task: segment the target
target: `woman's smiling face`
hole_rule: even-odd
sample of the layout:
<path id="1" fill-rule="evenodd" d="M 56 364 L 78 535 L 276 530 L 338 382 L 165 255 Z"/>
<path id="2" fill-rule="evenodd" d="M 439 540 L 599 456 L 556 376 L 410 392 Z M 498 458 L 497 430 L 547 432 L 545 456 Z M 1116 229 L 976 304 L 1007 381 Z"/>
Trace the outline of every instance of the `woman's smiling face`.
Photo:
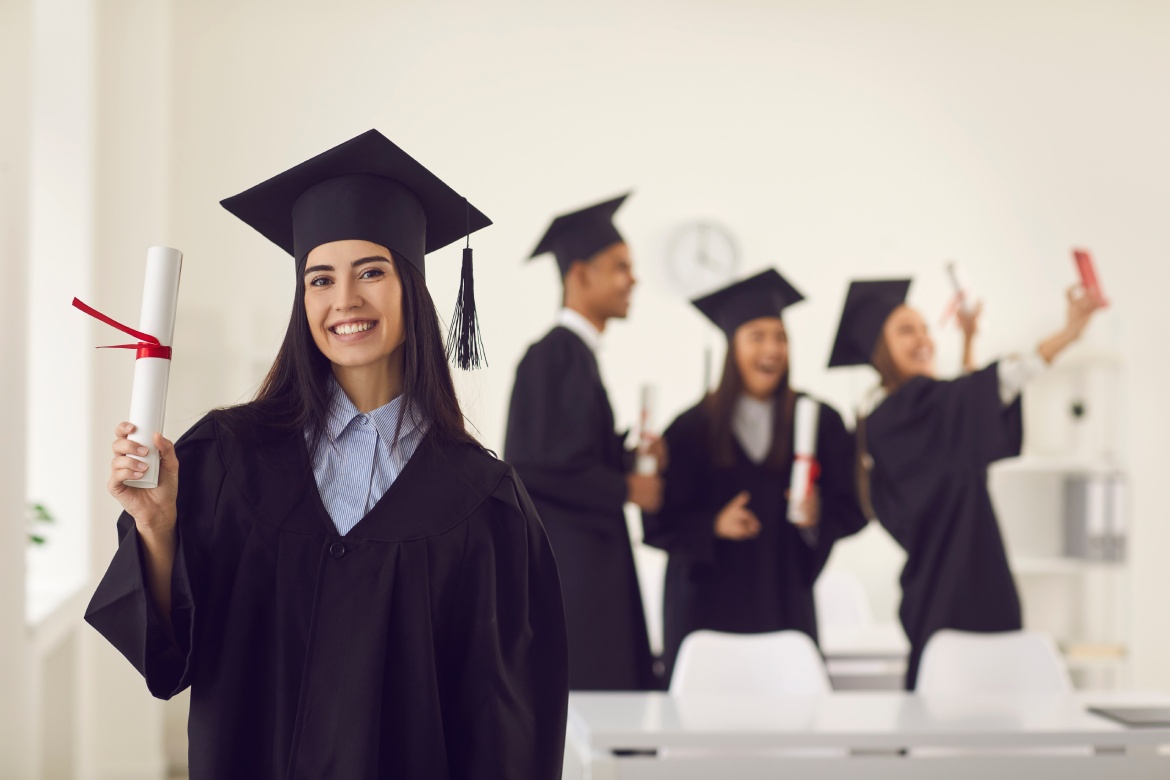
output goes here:
<path id="1" fill-rule="evenodd" d="M 788 369 L 788 341 L 785 327 L 780 317 L 761 317 L 740 325 L 733 334 L 732 347 L 737 367 L 747 393 L 758 399 L 765 399 L 775 393 Z"/>
<path id="2" fill-rule="evenodd" d="M 402 304 L 402 284 L 389 249 L 371 242 L 359 240 L 343 240 L 320 245 L 309 252 L 304 273 L 304 304 L 313 339 L 322 354 L 336 366 L 355 368 L 389 360 L 406 339 Z"/>

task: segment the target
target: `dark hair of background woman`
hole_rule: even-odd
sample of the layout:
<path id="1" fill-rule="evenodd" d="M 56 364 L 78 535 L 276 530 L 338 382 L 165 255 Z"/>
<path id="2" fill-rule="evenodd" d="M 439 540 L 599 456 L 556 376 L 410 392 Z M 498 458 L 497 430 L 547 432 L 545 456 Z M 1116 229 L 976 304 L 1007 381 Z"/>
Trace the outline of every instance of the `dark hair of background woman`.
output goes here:
<path id="1" fill-rule="evenodd" d="M 275 423 L 281 427 L 308 430 L 311 452 L 315 447 L 327 424 L 330 396 L 330 363 L 316 346 L 309 327 L 304 302 L 304 278 L 305 258 L 297 263 L 296 289 L 289 322 L 284 339 L 273 364 L 252 403 L 231 408 L 228 423 L 237 416 L 245 421 Z M 430 422 L 430 435 L 447 442 L 464 442 L 479 446 L 466 428 L 447 361 L 437 312 L 422 275 L 414 266 L 392 253 L 392 259 L 401 281 L 404 334 L 403 407 Z"/>
<path id="2" fill-rule="evenodd" d="M 732 421 L 737 401 L 745 389 L 735 358 L 733 343 L 730 339 L 719 386 L 706 399 L 710 431 L 713 466 L 720 468 L 733 468 L 736 464 L 732 426 Z M 772 446 L 763 463 L 766 467 L 777 470 L 787 470 L 791 458 L 789 433 L 791 428 L 796 396 L 789 386 L 789 377 L 787 369 L 773 394 L 773 419 Z"/>

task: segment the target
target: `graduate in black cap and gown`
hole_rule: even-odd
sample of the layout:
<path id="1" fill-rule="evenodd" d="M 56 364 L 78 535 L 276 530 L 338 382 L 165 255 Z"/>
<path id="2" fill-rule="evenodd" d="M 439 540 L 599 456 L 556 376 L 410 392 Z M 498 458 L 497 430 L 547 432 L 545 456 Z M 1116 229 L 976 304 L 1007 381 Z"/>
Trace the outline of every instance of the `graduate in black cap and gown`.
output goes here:
<path id="1" fill-rule="evenodd" d="M 159 487 L 139 490 L 122 484 L 142 471 L 128 422 L 117 427 L 109 489 L 125 509 L 118 522 L 120 545 L 87 610 L 86 619 L 137 667 L 152 694 L 164 699 L 190 687 L 189 772 L 194 780 L 278 778 L 560 778 L 567 703 L 566 634 L 555 563 L 536 511 L 514 470 L 488 452 L 466 432 L 445 356 L 439 321 L 424 279 L 424 256 L 491 224 L 484 215 L 381 134 L 370 130 L 222 203 L 227 209 L 293 256 L 297 284 L 287 335 L 254 402 L 209 413 L 173 445 L 155 432 L 161 463 Z M 474 364 L 477 350 L 470 253 L 467 249 L 452 348 L 461 364 Z"/>
<path id="2" fill-rule="evenodd" d="M 531 256 L 554 253 L 563 282 L 564 304 L 555 327 L 528 350 L 518 367 L 510 404 L 504 457 L 520 473 L 546 526 L 559 566 L 568 624 L 570 685 L 573 690 L 640 690 L 657 688 L 635 565 L 623 507 L 628 502 L 653 511 L 661 500 L 660 476 L 631 474 L 632 457 L 624 448 L 624 436 L 615 433 L 615 421 L 595 356 L 608 319 L 626 318 L 635 281 L 629 248 L 611 220 L 627 196 L 623 196 L 555 219 Z"/>
<path id="3" fill-rule="evenodd" d="M 1100 305 L 1077 287 L 1068 292 L 1066 325 L 1027 355 L 1011 356 L 974 371 L 972 346 L 980 310 L 957 311 L 964 336 L 965 375 L 949 382 L 937 379 L 934 362 L 934 344 L 921 314 L 904 304 L 911 280 L 854 281 L 849 289 L 829 366 L 873 365 L 881 381 L 863 402 L 857 422 L 859 495 L 868 514 L 875 516 L 908 554 L 901 576 L 902 598 L 899 614 L 911 646 L 905 688 L 914 690 L 922 651 L 932 635 L 941 628 L 983 633 L 1019 630 L 1022 626 L 1020 602 L 987 486 L 987 469 L 993 462 L 1020 454 L 1023 432 L 1020 394 L 1025 384 L 1079 337 Z"/>
<path id="4" fill-rule="evenodd" d="M 824 402 L 817 406 L 816 458 L 820 474 L 802 507 L 800 523 L 790 522 L 788 492 L 795 460 L 793 416 L 799 393 L 789 386 L 789 339 L 781 312 L 804 298 L 778 272 L 769 270 L 693 301 L 694 305 L 725 333 L 729 345 L 719 388 L 677 418 L 663 434 L 670 456 L 661 511 L 644 515 L 645 541 L 669 552 L 664 598 L 664 659 L 671 673 L 680 644 L 690 632 L 703 629 L 742 634 L 796 629 L 818 639 L 812 588 L 836 540 L 861 530 L 867 523 L 857 503 L 854 476 L 854 440 L 838 413 Z"/>

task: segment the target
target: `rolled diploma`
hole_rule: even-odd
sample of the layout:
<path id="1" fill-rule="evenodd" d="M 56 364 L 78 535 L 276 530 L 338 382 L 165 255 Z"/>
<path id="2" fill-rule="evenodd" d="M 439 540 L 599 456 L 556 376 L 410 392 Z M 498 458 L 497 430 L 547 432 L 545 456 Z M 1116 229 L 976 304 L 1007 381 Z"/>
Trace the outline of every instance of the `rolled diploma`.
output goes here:
<path id="1" fill-rule="evenodd" d="M 974 311 L 975 302 L 966 285 L 964 280 L 961 275 L 956 263 L 952 262 L 947 264 L 947 271 L 958 300 L 959 307 L 964 314 L 969 314 Z"/>
<path id="2" fill-rule="evenodd" d="M 796 402 L 794 414 L 794 453 L 796 457 L 791 474 L 788 509 L 788 521 L 795 523 L 803 523 L 806 519 L 800 507 L 807 496 L 812 486 L 812 468 L 816 455 L 816 443 L 819 415 L 819 402 L 807 396 L 800 396 Z"/>
<path id="3" fill-rule="evenodd" d="M 158 486 L 159 454 L 153 442 L 153 433 L 162 432 L 171 360 L 145 357 L 136 360 L 131 399 L 129 421 L 136 427 L 129 439 L 149 448 L 149 452 L 145 457 L 133 456 L 147 464 L 147 469 L 141 479 L 123 481 L 128 487 L 153 488 Z M 182 252 L 168 247 L 149 247 L 147 257 L 139 331 L 156 337 L 163 346 L 172 346 L 182 258 Z"/>
<path id="4" fill-rule="evenodd" d="M 658 462 L 655 456 L 646 451 L 642 435 L 650 431 L 655 403 L 655 388 L 649 384 L 641 386 L 641 409 L 639 425 L 639 440 L 637 446 L 636 473 L 640 475 L 654 475 L 658 473 Z"/>

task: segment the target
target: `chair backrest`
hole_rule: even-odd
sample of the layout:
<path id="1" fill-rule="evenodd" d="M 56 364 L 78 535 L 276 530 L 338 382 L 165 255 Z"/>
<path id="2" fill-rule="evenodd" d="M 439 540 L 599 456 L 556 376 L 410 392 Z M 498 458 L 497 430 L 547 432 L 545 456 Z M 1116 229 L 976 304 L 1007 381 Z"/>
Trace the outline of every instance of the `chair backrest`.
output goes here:
<path id="1" fill-rule="evenodd" d="M 867 628 L 874 623 L 872 609 L 864 587 L 858 577 L 851 572 L 838 568 L 827 568 L 820 574 L 814 585 L 814 600 L 816 611 L 818 630 L 859 629 Z"/>
<path id="2" fill-rule="evenodd" d="M 1046 634 L 1029 631 L 1018 631 L 995 633 L 968 633 L 948 629 L 936 632 L 928 641 L 921 659 L 916 687 L 917 692 L 925 694 L 944 693 L 999 692 L 1056 694 L 1071 692 L 1073 688 L 1067 668 L 1052 638 Z"/>
<path id="3" fill-rule="evenodd" d="M 803 632 L 787 631 L 758 634 L 732 634 L 704 630 L 691 633 L 684 640 L 679 651 L 670 686 L 671 693 L 680 694 L 810 695 L 828 693 L 831 688 L 823 660 L 814 642 Z"/>

